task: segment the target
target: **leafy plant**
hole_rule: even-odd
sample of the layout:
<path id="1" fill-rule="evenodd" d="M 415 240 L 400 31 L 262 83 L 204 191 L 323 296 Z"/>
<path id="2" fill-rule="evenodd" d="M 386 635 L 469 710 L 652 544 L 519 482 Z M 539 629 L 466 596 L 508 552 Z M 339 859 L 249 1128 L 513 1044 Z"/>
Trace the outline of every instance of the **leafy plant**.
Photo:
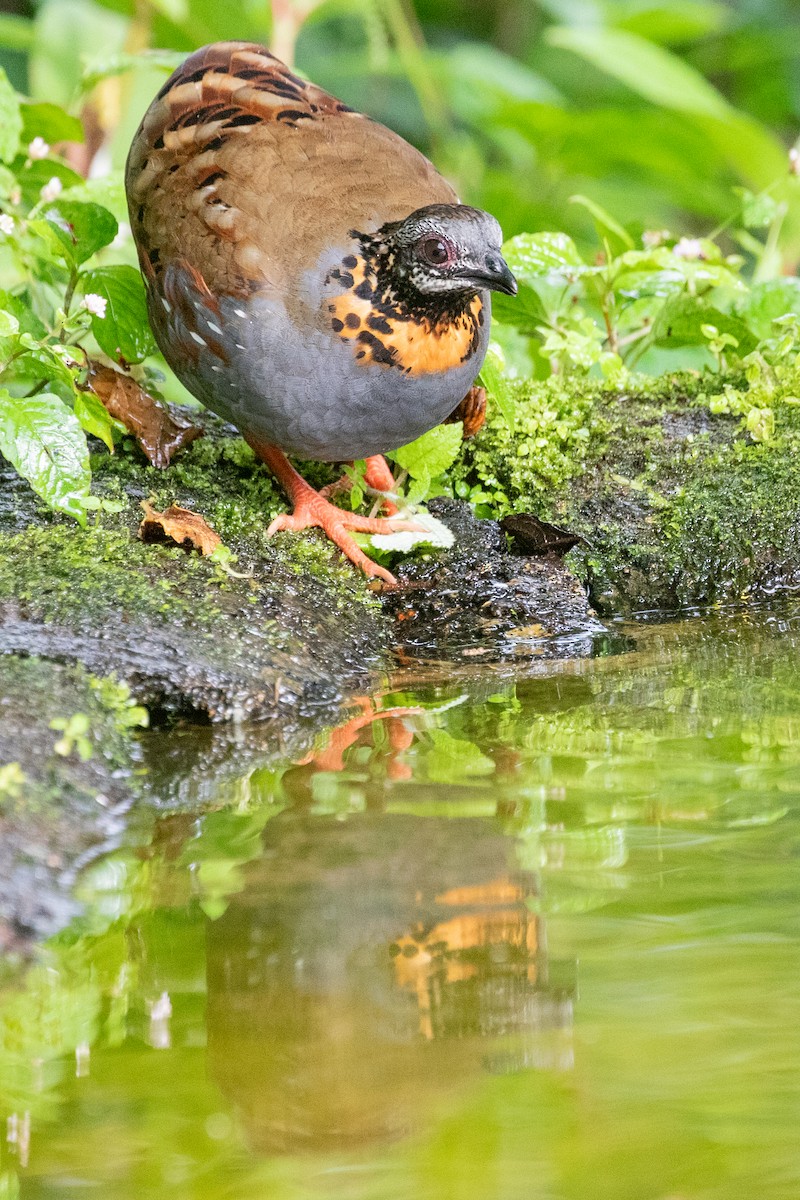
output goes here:
<path id="1" fill-rule="evenodd" d="M 43 0 L 36 25 L 7 17 L 0 25 L 0 44 L 26 51 L 33 100 L 23 99 L 0 70 L 0 449 L 50 507 L 84 523 L 93 508 L 87 433 L 113 449 L 123 430 L 92 389 L 87 362 L 97 355 L 153 377 L 151 339 L 141 279 L 132 261 L 119 168 L 140 112 L 180 55 L 200 42 L 232 36 L 265 40 L 326 86 L 418 142 L 459 183 L 465 199 L 494 211 L 510 230 L 554 228 L 511 236 L 505 253 L 521 284 L 518 298 L 495 297 L 495 336 L 481 379 L 509 426 L 527 430 L 519 449 L 543 459 L 571 433 L 557 414 L 520 414 L 516 378 L 595 377 L 623 389 L 634 372 L 709 368 L 744 373 L 746 385 L 709 384 L 712 408 L 739 414 L 751 438 L 770 441 L 770 393 L 790 331 L 772 322 L 800 315 L 800 283 L 782 275 L 800 247 L 798 155 L 789 157 L 765 119 L 792 134 L 790 80 L 776 82 L 772 112 L 765 111 L 753 74 L 735 50 L 758 36 L 750 24 L 703 0 L 688 13 L 589 3 L 593 21 L 543 15 L 535 30 L 491 0 L 471 39 L 465 7 L 432 0 L 419 5 L 420 25 L 409 7 L 387 0 L 374 5 L 301 2 L 254 9 L 237 0 L 221 9 L 201 0 L 164 1 L 144 8 L 125 0 Z M 449 487 L 447 474 L 459 453 L 459 427 L 449 424 L 396 451 L 396 498 L 411 507 Z M 82 123 L 61 105 L 88 113 L 114 166 L 105 178 L 87 181 L 51 146 L 83 139 Z M 351 470 L 351 505 L 375 507 L 358 464 Z M 483 487 L 469 497 L 485 511 L 503 502 Z M 718 87 L 724 46 L 731 48 L 727 96 Z M 767 3 L 765 24 L 784 19 Z M 102 41 L 103 51 L 84 53 L 84 43 Z"/>
<path id="2" fill-rule="evenodd" d="M 54 153 L 43 135 L 74 138 L 81 131 L 78 123 L 53 105 L 33 105 L 20 100 L 0 70 L 0 235 L 0 450 L 50 507 L 83 523 L 92 504 L 89 494 L 91 479 L 87 432 L 103 440 L 111 450 L 122 430 L 87 386 L 89 357 L 103 352 L 122 367 L 141 362 L 156 348 L 147 324 L 142 278 L 130 264 L 112 261 L 114 255 L 108 249 L 119 235 L 119 222 L 109 208 L 93 199 L 95 190 Z"/>
<path id="3" fill-rule="evenodd" d="M 536 340 L 530 356 L 537 374 L 600 374 L 612 383 L 625 383 L 626 371 L 634 367 L 657 371 L 669 367 L 701 366 L 714 360 L 720 369 L 753 351 L 765 333 L 765 304 L 776 281 L 761 283 L 743 271 L 745 261 L 739 254 L 725 253 L 713 238 L 676 237 L 665 231 L 644 232 L 641 249 L 635 249 L 632 235 L 595 203 L 577 196 L 573 198 L 591 210 L 602 249 L 590 260 L 580 253 L 574 241 L 562 232 L 517 235 L 505 245 L 505 255 L 520 284 L 519 302 L 501 295 L 495 302 L 495 314 L 500 323 Z M 775 292 L 775 316 L 800 311 L 800 284 L 785 280 Z M 748 193 L 742 204 L 742 215 L 756 207 L 757 198 Z M 766 254 L 770 235 L 763 244 L 749 234 L 749 244 Z"/>

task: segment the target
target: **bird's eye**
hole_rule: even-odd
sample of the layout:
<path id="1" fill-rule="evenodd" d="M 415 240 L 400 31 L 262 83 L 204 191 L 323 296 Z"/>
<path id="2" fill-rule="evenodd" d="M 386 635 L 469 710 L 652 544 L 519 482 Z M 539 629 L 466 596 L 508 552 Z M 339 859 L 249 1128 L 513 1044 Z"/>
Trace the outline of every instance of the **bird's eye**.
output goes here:
<path id="1" fill-rule="evenodd" d="M 442 237 L 426 237 L 419 245 L 421 259 L 431 265 L 438 266 L 447 265 L 455 256 L 455 249 L 451 243 Z"/>

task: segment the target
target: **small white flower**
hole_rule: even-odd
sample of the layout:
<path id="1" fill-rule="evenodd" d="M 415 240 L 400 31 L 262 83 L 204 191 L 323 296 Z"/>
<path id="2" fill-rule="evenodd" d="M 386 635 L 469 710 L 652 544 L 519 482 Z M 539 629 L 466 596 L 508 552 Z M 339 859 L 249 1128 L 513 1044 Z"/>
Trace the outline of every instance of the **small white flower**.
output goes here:
<path id="1" fill-rule="evenodd" d="M 791 175 L 800 176 L 800 148 L 796 146 L 789 149 L 789 169 Z"/>
<path id="2" fill-rule="evenodd" d="M 57 176 L 53 176 L 41 189 L 40 194 L 42 201 L 47 203 L 55 200 L 61 194 L 63 187 L 62 182 Z"/>
<path id="3" fill-rule="evenodd" d="M 0 214 L 0 233 L 6 235 L 10 235 L 14 232 L 15 224 L 14 219 L 8 214 L 2 213 L 4 214 Z"/>
<path id="4" fill-rule="evenodd" d="M 36 136 L 30 143 L 28 147 L 28 158 L 33 161 L 42 159 L 48 156 L 50 152 L 50 145 L 40 136 Z"/>
<path id="5" fill-rule="evenodd" d="M 104 318 L 106 314 L 107 302 L 106 298 L 94 293 L 89 293 L 84 296 L 83 303 L 88 312 L 99 318 Z"/>
<path id="6" fill-rule="evenodd" d="M 701 240 L 697 238 L 684 238 L 680 239 L 673 249 L 675 256 L 688 260 L 700 260 L 706 257 Z"/>
<path id="7" fill-rule="evenodd" d="M 662 245 L 669 237 L 669 232 L 665 230 L 648 230 L 643 232 L 642 237 L 642 242 L 645 248 L 656 248 Z"/>

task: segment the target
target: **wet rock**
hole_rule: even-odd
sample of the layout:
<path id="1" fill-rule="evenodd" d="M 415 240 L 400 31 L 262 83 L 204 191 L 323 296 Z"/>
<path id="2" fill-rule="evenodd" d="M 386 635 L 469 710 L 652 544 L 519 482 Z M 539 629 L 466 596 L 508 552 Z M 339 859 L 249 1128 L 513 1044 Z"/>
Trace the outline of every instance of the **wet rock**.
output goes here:
<path id="1" fill-rule="evenodd" d="M 430 510 L 452 530 L 456 539 L 451 550 L 405 560 L 398 569 L 399 590 L 385 592 L 384 605 L 395 622 L 395 638 L 402 654 L 457 659 L 474 657 L 490 662 L 506 659 L 569 657 L 590 654 L 595 639 L 607 631 L 589 606 L 585 588 L 556 554 L 535 557 L 511 552 L 506 535 L 496 521 L 476 520 L 468 503 L 440 498 L 430 503 Z"/>
<path id="2" fill-rule="evenodd" d="M 800 412 L 794 398 L 800 387 L 800 370 L 788 366 L 768 401 L 774 411 L 775 432 L 768 442 L 753 441 L 740 417 L 716 410 L 714 399 L 727 384 L 744 403 L 753 402 L 745 378 L 687 374 L 638 381 L 622 391 L 583 381 L 529 381 L 518 386 L 515 428 L 511 429 L 502 414 L 490 411 L 486 427 L 468 445 L 451 475 L 454 486 L 490 502 L 499 512 L 528 510 L 585 538 L 566 560 L 586 585 L 594 608 L 602 615 L 674 609 L 774 595 L 800 587 Z"/>
<path id="3" fill-rule="evenodd" d="M 80 663 L 96 674 L 126 680 L 155 722 L 274 719 L 281 723 L 334 721 L 345 696 L 369 683 L 382 664 L 387 640 L 378 602 L 359 575 L 323 539 L 282 537 L 268 543 L 264 534 L 272 512 L 283 504 L 267 473 L 243 452 L 243 444 L 218 424 L 169 471 L 156 471 L 135 452 L 114 457 L 99 453 L 94 464 L 96 492 L 113 506 L 86 529 L 48 513 L 11 473 L 0 478 L 0 654 L 31 655 L 61 663 Z M 175 501 L 203 515 L 222 537 L 232 557 L 220 563 L 173 545 L 145 545 L 138 536 L 144 499 L 161 508 Z"/>
<path id="4" fill-rule="evenodd" d="M 465 503 L 440 501 L 433 505 L 453 526 L 457 541 L 453 551 L 399 564 L 404 589 L 381 604 L 364 579 L 321 533 L 265 537 L 269 521 L 286 503 L 270 475 L 229 427 L 209 417 L 205 437 L 185 450 L 165 472 L 154 469 L 133 446 L 111 457 L 103 449 L 93 457 L 94 491 L 105 505 L 86 529 L 48 512 L 10 469 L 0 471 L 0 654 L 30 655 L 60 663 L 78 663 L 99 676 L 113 675 L 129 684 L 138 700 L 150 709 L 152 724 L 271 720 L 285 739 L 293 728 L 335 722 L 347 697 L 367 689 L 389 661 L 393 638 L 406 650 L 431 656 L 483 656 L 489 659 L 584 654 L 600 626 L 588 608 L 583 590 L 558 559 L 535 560 L 507 553 L 505 537 L 494 523 L 475 521 Z M 144 544 L 138 534 L 144 502 L 161 511 L 175 504 L 200 515 L 222 540 L 230 557 L 220 562 L 172 544 Z M 317 485 L 334 476 L 332 467 L 308 464 L 303 469 Z"/>

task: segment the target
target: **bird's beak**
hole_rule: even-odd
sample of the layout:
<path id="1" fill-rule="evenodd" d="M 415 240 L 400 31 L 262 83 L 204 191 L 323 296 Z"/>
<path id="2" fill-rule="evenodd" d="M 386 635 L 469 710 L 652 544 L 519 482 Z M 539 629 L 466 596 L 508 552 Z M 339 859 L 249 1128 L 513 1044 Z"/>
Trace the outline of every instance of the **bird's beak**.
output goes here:
<path id="1" fill-rule="evenodd" d="M 518 288 L 517 281 L 502 256 L 496 252 L 490 252 L 485 258 L 483 267 L 477 269 L 472 268 L 464 272 L 464 277 L 479 288 L 485 288 L 513 296 L 517 294 Z"/>

